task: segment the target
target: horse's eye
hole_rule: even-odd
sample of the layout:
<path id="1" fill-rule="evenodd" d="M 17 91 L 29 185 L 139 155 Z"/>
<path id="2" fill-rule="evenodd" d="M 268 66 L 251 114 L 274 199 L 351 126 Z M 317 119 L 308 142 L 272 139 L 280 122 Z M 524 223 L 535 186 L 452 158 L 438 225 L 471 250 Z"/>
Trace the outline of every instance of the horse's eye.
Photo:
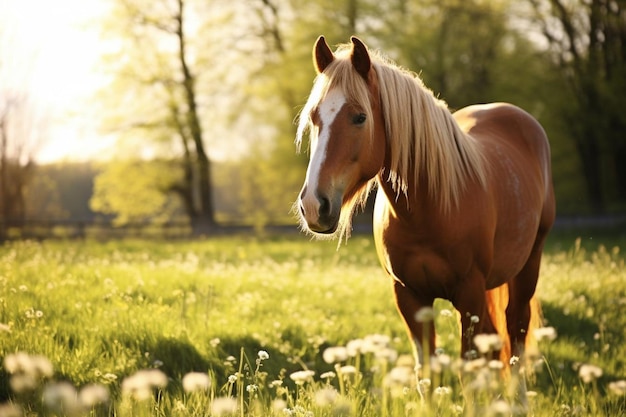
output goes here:
<path id="1" fill-rule="evenodd" d="M 366 120 L 366 114 L 362 113 L 356 115 L 354 115 L 352 120 L 354 125 L 362 125 Z"/>

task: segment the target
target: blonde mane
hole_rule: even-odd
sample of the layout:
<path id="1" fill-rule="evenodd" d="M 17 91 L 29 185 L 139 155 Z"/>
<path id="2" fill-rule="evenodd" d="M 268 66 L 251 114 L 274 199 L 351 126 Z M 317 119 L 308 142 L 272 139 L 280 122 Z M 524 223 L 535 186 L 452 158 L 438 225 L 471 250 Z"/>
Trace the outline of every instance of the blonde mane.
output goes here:
<path id="1" fill-rule="evenodd" d="M 443 210 L 448 211 L 456 205 L 468 179 L 474 179 L 486 187 L 486 173 L 482 156 L 475 140 L 463 132 L 451 114 L 445 102 L 436 98 L 417 75 L 399 67 L 376 52 L 370 51 L 372 65 L 377 75 L 382 110 L 388 144 L 390 165 L 387 178 L 397 193 L 409 196 L 409 184 L 418 184 L 421 175 L 427 181 L 429 197 L 437 199 Z M 372 114 L 370 91 L 362 78 L 355 70 L 350 59 L 350 45 L 342 45 L 335 53 L 335 59 L 316 79 L 310 95 L 300 114 L 295 142 L 299 148 L 307 131 L 312 128 L 311 114 L 331 89 L 337 88 L 343 92 L 349 102 L 363 109 L 366 114 Z M 350 218 L 357 203 L 365 200 L 372 184 L 368 184 L 342 211 L 341 235 L 349 235 L 350 219 L 344 220 L 344 210 Z M 365 123 L 372 123 L 373 118 L 368 117 Z"/>

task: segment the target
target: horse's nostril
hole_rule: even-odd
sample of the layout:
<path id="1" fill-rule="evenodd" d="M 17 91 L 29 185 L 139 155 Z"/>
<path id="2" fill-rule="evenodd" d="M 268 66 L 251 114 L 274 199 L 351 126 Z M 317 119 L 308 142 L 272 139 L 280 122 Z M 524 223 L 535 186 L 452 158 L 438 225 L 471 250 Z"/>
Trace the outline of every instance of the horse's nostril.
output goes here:
<path id="1" fill-rule="evenodd" d="M 320 205 L 319 208 L 319 213 L 320 217 L 329 215 L 331 210 L 331 207 L 329 199 L 325 197 L 320 197 L 319 200 Z"/>

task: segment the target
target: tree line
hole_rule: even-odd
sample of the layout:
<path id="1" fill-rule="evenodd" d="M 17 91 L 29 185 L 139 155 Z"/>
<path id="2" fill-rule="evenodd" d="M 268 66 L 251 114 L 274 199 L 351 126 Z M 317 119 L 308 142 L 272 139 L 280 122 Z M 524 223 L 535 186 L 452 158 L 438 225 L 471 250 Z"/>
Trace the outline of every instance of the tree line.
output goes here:
<path id="1" fill-rule="evenodd" d="M 117 46 L 101 62 L 111 82 L 93 98 L 100 110 L 102 131 L 118 136 L 119 158 L 102 166 L 95 178 L 89 207 L 122 223 L 145 219 L 161 220 L 179 214 L 188 219 L 195 230 L 207 232 L 218 223 L 216 199 L 231 199 L 252 223 L 262 224 L 282 219 L 295 199 L 304 174 L 307 155 L 293 154 L 294 120 L 310 89 L 314 73 L 309 52 L 316 37 L 323 33 L 331 43 L 346 42 L 354 33 L 401 65 L 415 71 L 453 109 L 480 102 L 509 101 L 529 110 L 545 126 L 551 141 L 558 206 L 561 213 L 605 213 L 625 210 L 626 202 L 626 136 L 626 8 L 626 2 L 619 0 L 442 0 L 233 0 L 229 2 L 192 0 L 114 0 L 110 15 L 102 20 L 102 35 Z M 13 156 L 0 145 L 1 183 L 11 184 L 23 193 L 29 182 L 30 162 Z M 2 217 L 21 215 L 6 210 L 21 192 L 0 186 Z M 0 125 L 2 143 L 21 139 L 7 136 Z M 7 107 L 7 97 L 1 97 L 0 110 Z M 226 184 L 231 188 L 225 193 L 215 191 Z M 151 158 L 138 157 L 149 148 Z"/>

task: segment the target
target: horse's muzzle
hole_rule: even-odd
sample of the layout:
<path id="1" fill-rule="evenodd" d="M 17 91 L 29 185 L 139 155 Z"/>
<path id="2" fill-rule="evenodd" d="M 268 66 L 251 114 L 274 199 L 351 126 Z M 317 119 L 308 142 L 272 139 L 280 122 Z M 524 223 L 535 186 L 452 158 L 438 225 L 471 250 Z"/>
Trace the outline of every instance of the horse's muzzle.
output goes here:
<path id="1" fill-rule="evenodd" d="M 341 206 L 341 198 L 330 198 L 321 193 L 307 193 L 306 186 L 301 192 L 298 204 L 300 214 L 306 225 L 311 232 L 322 234 L 332 234 L 337 230 L 339 222 Z"/>

